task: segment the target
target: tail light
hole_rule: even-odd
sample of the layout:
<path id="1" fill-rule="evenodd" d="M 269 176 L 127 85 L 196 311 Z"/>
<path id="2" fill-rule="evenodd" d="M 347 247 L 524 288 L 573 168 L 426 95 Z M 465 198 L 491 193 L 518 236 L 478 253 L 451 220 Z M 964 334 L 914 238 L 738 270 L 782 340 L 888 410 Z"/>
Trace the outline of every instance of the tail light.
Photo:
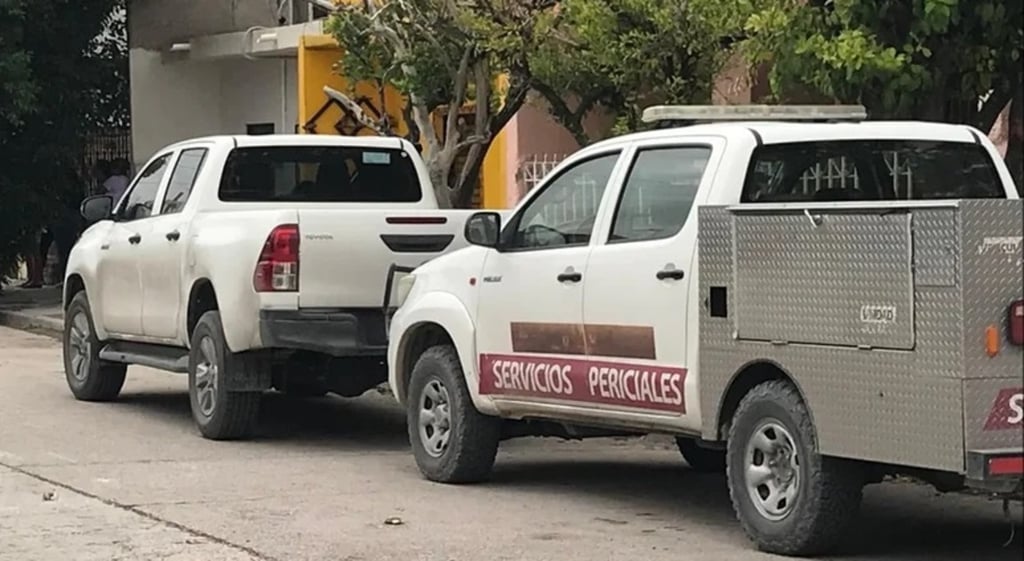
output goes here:
<path id="1" fill-rule="evenodd" d="M 253 275 L 253 285 L 256 292 L 294 292 L 298 290 L 299 276 L 299 229 L 297 224 L 284 224 L 274 228 L 268 236 L 262 250 Z"/>
<path id="2" fill-rule="evenodd" d="M 1009 316 L 1008 320 L 1009 334 L 1009 338 L 1012 343 L 1018 345 L 1024 345 L 1024 300 L 1019 300 L 1012 303 L 1009 307 Z"/>

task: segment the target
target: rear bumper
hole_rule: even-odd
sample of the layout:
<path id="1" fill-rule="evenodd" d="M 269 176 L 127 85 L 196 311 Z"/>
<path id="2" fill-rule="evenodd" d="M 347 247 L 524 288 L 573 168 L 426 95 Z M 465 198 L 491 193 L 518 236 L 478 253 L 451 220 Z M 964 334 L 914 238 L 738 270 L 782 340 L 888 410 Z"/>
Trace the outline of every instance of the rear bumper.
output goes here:
<path id="1" fill-rule="evenodd" d="M 1004 493 L 1020 493 L 1024 488 L 1024 449 L 999 449 L 997 450 L 973 450 L 967 452 L 967 470 L 966 479 L 968 486 Z"/>
<path id="2" fill-rule="evenodd" d="M 349 356 L 386 356 L 387 338 L 383 312 L 379 309 L 320 309 L 292 311 L 261 310 L 259 316 L 260 337 L 264 348 L 312 351 L 340 357 Z"/>

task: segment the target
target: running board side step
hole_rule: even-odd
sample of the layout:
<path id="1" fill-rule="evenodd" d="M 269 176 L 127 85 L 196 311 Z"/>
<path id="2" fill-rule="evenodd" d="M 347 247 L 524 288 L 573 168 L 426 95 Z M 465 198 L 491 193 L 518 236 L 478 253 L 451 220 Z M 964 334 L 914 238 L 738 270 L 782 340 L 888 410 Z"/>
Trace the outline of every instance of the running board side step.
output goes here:
<path id="1" fill-rule="evenodd" d="M 189 353 L 188 349 L 160 345 L 124 342 L 112 342 L 103 347 L 99 353 L 99 358 L 107 361 L 139 365 L 177 373 L 188 373 Z"/>

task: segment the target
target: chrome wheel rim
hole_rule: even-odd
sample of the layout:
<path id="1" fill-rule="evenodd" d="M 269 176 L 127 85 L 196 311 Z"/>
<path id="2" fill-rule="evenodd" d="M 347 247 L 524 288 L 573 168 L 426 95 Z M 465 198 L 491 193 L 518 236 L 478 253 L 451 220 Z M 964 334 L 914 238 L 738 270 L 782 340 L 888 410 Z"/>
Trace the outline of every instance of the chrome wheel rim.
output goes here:
<path id="1" fill-rule="evenodd" d="M 202 337 L 199 342 L 199 359 L 195 368 L 195 390 L 196 402 L 200 413 L 206 417 L 212 416 L 216 406 L 217 395 L 219 390 L 219 373 L 216 350 L 214 343 L 210 337 Z"/>
<path id="2" fill-rule="evenodd" d="M 428 381 L 421 396 L 419 411 L 419 430 L 420 440 L 425 451 L 433 457 L 439 457 L 446 451 L 451 431 L 451 419 L 449 393 L 443 383 L 436 379 Z"/>
<path id="3" fill-rule="evenodd" d="M 800 486 L 800 470 L 798 452 L 793 437 L 780 421 L 769 419 L 760 423 L 752 433 L 745 450 L 744 477 L 749 497 L 754 506 L 763 517 L 769 520 L 778 521 L 790 514 L 797 500 Z"/>
<path id="4" fill-rule="evenodd" d="M 84 312 L 79 311 L 70 318 L 69 327 L 69 338 L 68 342 L 70 358 L 70 373 L 73 379 L 79 382 L 84 382 L 88 376 L 91 359 L 91 331 L 88 320 Z"/>

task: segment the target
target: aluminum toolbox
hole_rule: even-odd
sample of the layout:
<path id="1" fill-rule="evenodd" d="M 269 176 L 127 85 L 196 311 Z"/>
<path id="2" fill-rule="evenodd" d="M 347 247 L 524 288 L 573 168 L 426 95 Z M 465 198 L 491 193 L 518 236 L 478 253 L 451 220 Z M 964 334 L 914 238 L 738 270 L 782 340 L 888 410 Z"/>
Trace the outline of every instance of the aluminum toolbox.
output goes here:
<path id="1" fill-rule="evenodd" d="M 1024 204 L 1020 199 L 862 203 L 758 204 L 699 209 L 699 273 L 701 297 L 699 367 L 704 437 L 719 438 L 719 420 L 733 381 L 739 373 L 778 367 L 795 381 L 810 407 L 822 454 L 966 473 L 968 451 L 1017 450 L 1022 448 L 1022 425 L 1007 415 L 1007 401 L 1024 387 L 1024 348 L 1008 341 L 1008 306 L 1024 296 L 1022 241 L 1024 234 Z M 991 325 L 998 331 L 999 352 L 991 357 L 986 348 L 986 331 Z"/>

